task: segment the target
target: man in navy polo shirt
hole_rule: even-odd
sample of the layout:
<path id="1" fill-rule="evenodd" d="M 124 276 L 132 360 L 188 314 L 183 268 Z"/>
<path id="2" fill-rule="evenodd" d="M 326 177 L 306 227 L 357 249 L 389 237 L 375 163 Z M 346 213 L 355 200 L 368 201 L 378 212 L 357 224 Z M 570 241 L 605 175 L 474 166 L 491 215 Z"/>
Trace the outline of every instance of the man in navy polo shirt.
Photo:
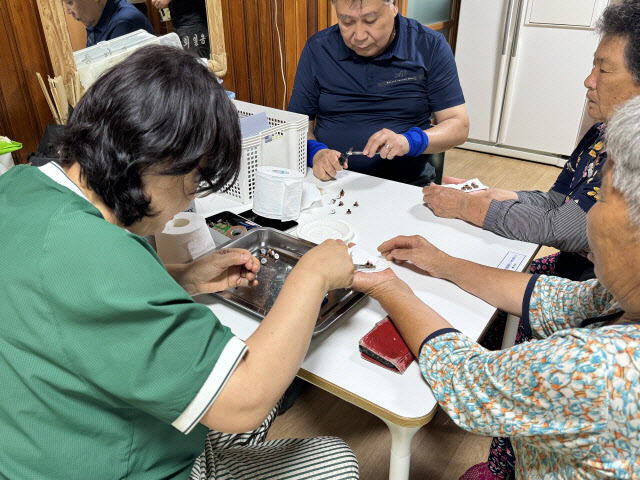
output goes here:
<path id="1" fill-rule="evenodd" d="M 87 36 L 86 46 L 90 47 L 101 41 L 110 40 L 141 29 L 156 35 L 149 21 L 139 10 L 126 0 L 62 0 L 67 14 L 72 15 L 74 19 L 84 24 L 86 28 Z"/>
<path id="2" fill-rule="evenodd" d="M 365 155 L 349 157 L 348 167 L 356 171 L 401 182 L 424 186 L 434 178 L 434 169 L 427 161 L 427 154 L 445 151 L 466 141 L 469 129 L 469 122 L 452 52 L 442 35 L 398 14 L 397 0 L 332 0 L 336 10 L 338 24 L 317 33 L 308 40 L 301 55 L 288 110 L 309 116 L 308 162 L 317 178 L 327 180 L 343 169 L 338 162 L 339 155 L 352 147 L 357 151 L 363 150 Z M 431 115 L 435 115 L 436 125 L 431 124 Z"/>

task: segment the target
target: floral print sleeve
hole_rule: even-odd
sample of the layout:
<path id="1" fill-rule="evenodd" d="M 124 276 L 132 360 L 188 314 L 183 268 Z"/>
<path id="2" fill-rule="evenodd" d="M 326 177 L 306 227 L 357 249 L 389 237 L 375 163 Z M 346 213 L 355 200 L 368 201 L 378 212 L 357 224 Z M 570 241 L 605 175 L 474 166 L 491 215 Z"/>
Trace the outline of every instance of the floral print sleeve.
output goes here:
<path id="1" fill-rule="evenodd" d="M 420 369 L 439 403 L 459 426 L 482 435 L 501 436 L 527 435 L 540 436 L 562 433 L 574 442 L 589 441 L 589 435 L 601 431 L 606 424 L 607 382 L 609 367 L 601 345 L 592 343 L 581 335 L 558 336 L 542 341 L 525 343 L 503 351 L 489 351 L 459 332 L 449 332 L 425 342 L 420 352 Z M 586 414 L 591 421 L 583 422 Z"/>
<path id="2" fill-rule="evenodd" d="M 596 279 L 583 282 L 572 281 L 558 277 L 533 275 L 524 295 L 522 319 L 525 332 L 534 338 L 545 338 L 556 332 L 566 329 L 580 326 L 581 322 L 586 319 L 603 316 L 619 311 L 617 304 L 603 286 Z"/>
<path id="3" fill-rule="evenodd" d="M 441 406 L 459 426 L 477 434 L 493 436 L 528 436 L 542 448 L 566 448 L 568 452 L 577 444 L 592 444 L 607 424 L 607 383 L 610 370 L 602 345 L 590 342 L 588 336 L 576 335 L 557 336 L 543 341 L 530 342 L 502 351 L 488 351 L 459 332 L 449 332 L 429 340 L 423 345 L 419 359 L 421 371 Z M 562 434 L 562 440 L 551 440 L 552 436 Z"/>
<path id="4" fill-rule="evenodd" d="M 525 301 L 525 312 L 538 339 L 500 351 L 489 351 L 455 329 L 442 329 L 429 336 L 421 346 L 419 360 L 421 373 L 429 384 L 438 403 L 459 426 L 474 433 L 487 436 L 510 437 L 515 453 L 516 478 L 540 480 L 619 478 L 624 479 L 640 478 L 640 324 L 603 325 L 603 321 L 620 310 L 608 292 L 596 281 L 578 283 L 554 277 L 533 277 Z"/>

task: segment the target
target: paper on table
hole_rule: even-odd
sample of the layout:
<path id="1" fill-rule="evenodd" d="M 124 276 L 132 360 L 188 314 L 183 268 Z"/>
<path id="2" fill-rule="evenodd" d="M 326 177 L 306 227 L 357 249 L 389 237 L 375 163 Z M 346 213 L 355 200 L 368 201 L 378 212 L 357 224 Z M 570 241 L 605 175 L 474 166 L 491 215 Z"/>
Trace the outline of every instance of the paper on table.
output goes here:
<path id="1" fill-rule="evenodd" d="M 481 182 L 478 178 L 475 178 L 460 184 L 443 184 L 442 187 L 452 188 L 460 190 L 468 193 L 470 192 L 487 189 L 489 188 Z"/>
<path id="2" fill-rule="evenodd" d="M 301 204 L 301 211 L 309 208 L 315 203 L 322 200 L 322 197 L 318 188 L 315 184 L 308 182 L 303 182 L 303 188 Z"/>
<path id="3" fill-rule="evenodd" d="M 509 251 L 501 261 L 497 267 L 497 268 L 502 269 L 515 271 L 519 271 L 522 263 L 525 259 L 525 255 L 513 251 Z"/>
<path id="4" fill-rule="evenodd" d="M 349 248 L 349 253 L 351 254 L 354 264 L 358 264 L 363 265 L 367 263 L 367 261 L 373 264 L 374 268 L 359 269 L 358 271 L 365 273 L 372 273 L 381 271 L 391 267 L 393 265 L 378 253 L 380 252 L 371 253 L 355 244 L 354 246 Z"/>

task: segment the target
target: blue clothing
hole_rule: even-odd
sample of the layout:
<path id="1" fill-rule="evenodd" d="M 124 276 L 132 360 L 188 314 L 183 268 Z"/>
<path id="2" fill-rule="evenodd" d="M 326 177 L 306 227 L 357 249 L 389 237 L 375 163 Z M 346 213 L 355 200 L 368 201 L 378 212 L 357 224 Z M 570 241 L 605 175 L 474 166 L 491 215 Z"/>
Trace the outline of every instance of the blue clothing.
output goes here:
<path id="1" fill-rule="evenodd" d="M 601 185 L 601 177 L 600 172 L 607 158 L 604 140 L 605 125 L 601 122 L 592 127 L 584 136 L 565 165 L 551 189 L 565 196 L 563 204 L 571 200 L 586 212 L 596 203 Z"/>
<path id="2" fill-rule="evenodd" d="M 149 21 L 139 10 L 126 0 L 107 0 L 103 11 L 99 21 L 94 27 L 86 27 L 87 37 L 86 47 L 93 46 L 99 42 L 109 40 L 142 29 L 150 33 L 156 35 Z"/>
<path id="3" fill-rule="evenodd" d="M 550 191 L 565 195 L 563 204 L 573 201 L 586 214 L 598 199 L 602 181 L 601 172 L 607 158 L 607 154 L 604 140 L 605 124 L 599 123 L 593 126 L 583 137 L 560 173 Z M 586 280 L 595 277 L 593 263 L 582 253 L 561 251 L 556 260 L 554 267 L 557 275 L 574 280 Z M 582 229 L 582 236 L 586 238 L 586 229 Z"/>
<path id="4" fill-rule="evenodd" d="M 384 128 L 403 134 L 413 126 L 428 130 L 432 113 L 463 104 L 464 98 L 460 85 L 454 58 L 444 36 L 425 27 L 416 21 L 397 15 L 395 20 L 396 36 L 385 51 L 375 58 L 361 57 L 347 47 L 336 24 L 315 34 L 307 41 L 300 58 L 291 99 L 288 107 L 290 111 L 308 115 L 311 120 L 316 119 L 315 135 L 317 140 L 342 153 L 353 147 L 357 150 L 363 149 L 371 135 Z M 427 155 L 416 157 L 397 157 L 391 161 L 378 157 L 350 156 L 349 169 L 364 173 L 412 184 L 424 171 Z"/>

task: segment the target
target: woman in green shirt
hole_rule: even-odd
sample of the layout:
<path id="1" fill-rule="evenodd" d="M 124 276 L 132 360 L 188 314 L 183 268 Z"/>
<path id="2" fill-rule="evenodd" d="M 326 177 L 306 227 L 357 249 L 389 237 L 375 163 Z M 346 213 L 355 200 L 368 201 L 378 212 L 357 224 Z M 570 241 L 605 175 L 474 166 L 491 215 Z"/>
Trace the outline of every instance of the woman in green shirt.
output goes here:
<path id="1" fill-rule="evenodd" d="M 259 478 L 263 473 L 297 479 L 302 469 L 306 478 L 358 478 L 357 460 L 345 443 L 333 438 L 277 441 L 277 448 L 263 440 L 279 399 L 293 379 L 307 350 L 321 303 L 327 291 L 352 284 L 354 267 L 344 244 L 328 240 L 305 255 L 293 269 L 270 313 L 246 342 L 235 337 L 208 308 L 192 301 L 190 295 L 255 284 L 259 263 L 247 250 L 223 249 L 186 265 L 164 265 L 141 235 L 157 233 L 199 193 L 217 192 L 236 177 L 240 164 L 241 144 L 238 114 L 217 80 L 195 57 L 172 47 L 145 46 L 102 75 L 86 93 L 72 114 L 60 144 L 61 166 L 51 163 L 42 167 L 18 166 L 0 178 L 0 270 L 4 273 L 0 296 L 0 424 L 0 478 L 141 479 L 180 478 Z M 231 435 L 257 429 L 253 434 Z"/>

